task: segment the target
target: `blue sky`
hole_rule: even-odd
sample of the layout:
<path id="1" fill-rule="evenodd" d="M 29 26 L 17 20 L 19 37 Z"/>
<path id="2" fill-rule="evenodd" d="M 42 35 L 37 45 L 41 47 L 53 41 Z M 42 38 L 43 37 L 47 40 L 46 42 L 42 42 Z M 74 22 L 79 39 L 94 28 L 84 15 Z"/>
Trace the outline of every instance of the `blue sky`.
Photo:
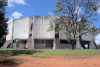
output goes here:
<path id="1" fill-rule="evenodd" d="M 22 18 L 25 17 L 29 16 L 33 17 L 35 15 L 41 15 L 39 16 L 46 15 L 52 15 L 52 13 L 50 13 L 52 10 L 56 8 L 55 5 L 55 4 L 57 0 L 8 0 L 8 6 L 6 8 L 6 12 L 7 12 L 5 16 L 6 17 L 10 17 L 10 21 L 9 19 L 8 23 L 12 21 L 14 19 Z M 98 15 L 95 17 L 99 20 L 95 21 L 92 22 L 95 27 L 98 28 L 100 27 L 100 8 L 98 11 Z M 96 40 L 97 44 L 100 44 L 100 34 L 96 35 Z M 82 12 L 82 9 L 80 9 L 80 12 Z"/>

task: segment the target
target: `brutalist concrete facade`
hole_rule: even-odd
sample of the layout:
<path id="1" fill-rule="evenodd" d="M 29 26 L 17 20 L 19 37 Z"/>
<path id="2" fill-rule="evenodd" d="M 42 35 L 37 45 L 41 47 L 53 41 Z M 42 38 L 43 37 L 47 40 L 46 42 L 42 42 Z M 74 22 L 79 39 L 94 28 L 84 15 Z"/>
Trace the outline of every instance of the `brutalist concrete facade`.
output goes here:
<path id="1" fill-rule="evenodd" d="M 54 30 L 48 32 L 47 30 L 49 27 L 49 23 L 53 22 L 53 21 L 55 18 L 54 14 L 53 16 L 33 16 L 33 18 L 29 16 L 27 17 L 14 20 L 8 24 L 8 35 L 6 37 L 6 41 L 4 45 L 3 44 L 3 48 L 8 48 L 23 49 L 65 49 L 67 48 L 69 49 L 73 46 L 67 42 L 66 43 L 66 38 L 65 33 L 64 35 L 65 30 L 61 30 L 57 31 L 60 33 L 56 33 L 56 31 Z M 97 47 L 95 43 L 94 42 L 94 35 L 87 33 L 86 35 L 82 35 L 81 40 L 83 43 L 83 45 L 81 45 L 81 43 L 79 39 L 80 38 L 77 38 L 76 45 L 74 47 L 75 49 L 79 48 L 77 49 L 83 49 L 84 44 L 87 44 L 89 46 L 88 49 L 96 49 Z M 18 40 L 16 44 L 13 44 L 12 41 L 13 38 L 18 38 Z M 92 28 L 93 26 L 93 25 L 90 21 L 89 24 L 90 26 L 88 27 Z M 55 24 L 52 25 L 55 26 Z"/>

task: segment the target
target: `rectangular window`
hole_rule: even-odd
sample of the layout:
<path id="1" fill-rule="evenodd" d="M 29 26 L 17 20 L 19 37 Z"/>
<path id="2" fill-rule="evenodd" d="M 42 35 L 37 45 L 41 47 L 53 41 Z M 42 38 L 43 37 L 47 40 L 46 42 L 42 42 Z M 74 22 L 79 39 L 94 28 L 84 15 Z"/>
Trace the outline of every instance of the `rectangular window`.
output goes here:
<path id="1" fill-rule="evenodd" d="M 35 39 L 35 43 L 46 43 L 46 40 L 39 40 Z"/>
<path id="2" fill-rule="evenodd" d="M 64 44 L 68 44 L 70 43 L 66 41 L 68 40 L 60 40 L 60 43 Z"/>

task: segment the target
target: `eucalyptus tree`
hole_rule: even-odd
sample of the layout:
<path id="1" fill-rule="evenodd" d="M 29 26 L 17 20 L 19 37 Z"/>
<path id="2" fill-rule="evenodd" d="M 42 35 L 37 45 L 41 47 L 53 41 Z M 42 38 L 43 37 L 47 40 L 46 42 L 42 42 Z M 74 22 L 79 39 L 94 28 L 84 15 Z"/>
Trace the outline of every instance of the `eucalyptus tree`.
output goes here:
<path id="1" fill-rule="evenodd" d="M 98 20 L 94 17 L 97 15 L 97 11 L 99 8 L 99 0 L 58 0 L 56 3 L 56 9 L 52 10 L 52 13 L 55 13 L 53 14 L 59 17 L 57 18 L 55 18 L 54 23 L 55 23 L 55 27 L 53 27 L 53 23 L 51 21 L 50 26 L 48 30 L 49 31 L 55 29 L 58 31 L 59 30 L 66 30 L 65 34 L 66 34 L 67 41 L 71 43 L 72 45 L 72 49 L 74 49 L 74 44 L 75 46 L 76 39 L 82 37 L 80 36 L 87 33 L 96 34 L 98 30 L 99 29 L 94 28 L 96 27 L 89 28 L 89 23 L 95 20 Z M 78 36 L 75 35 L 79 34 L 78 35 Z"/>

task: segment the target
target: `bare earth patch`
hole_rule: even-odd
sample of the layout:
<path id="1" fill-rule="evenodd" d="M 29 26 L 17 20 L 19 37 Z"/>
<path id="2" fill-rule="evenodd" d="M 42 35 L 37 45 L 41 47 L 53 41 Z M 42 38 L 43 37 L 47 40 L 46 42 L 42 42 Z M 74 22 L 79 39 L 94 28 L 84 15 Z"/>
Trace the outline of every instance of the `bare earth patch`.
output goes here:
<path id="1" fill-rule="evenodd" d="M 28 61 L 19 62 L 21 61 L 16 61 L 16 63 L 10 65 L 8 64 L 9 65 L 6 64 L 2 65 L 4 64 L 0 63 L 0 67 L 100 67 L 100 56 L 57 56 L 43 55 L 39 55 L 31 57 L 30 56 L 26 56 L 18 55 L 20 56 L 15 56 L 13 57 L 20 58 Z"/>

